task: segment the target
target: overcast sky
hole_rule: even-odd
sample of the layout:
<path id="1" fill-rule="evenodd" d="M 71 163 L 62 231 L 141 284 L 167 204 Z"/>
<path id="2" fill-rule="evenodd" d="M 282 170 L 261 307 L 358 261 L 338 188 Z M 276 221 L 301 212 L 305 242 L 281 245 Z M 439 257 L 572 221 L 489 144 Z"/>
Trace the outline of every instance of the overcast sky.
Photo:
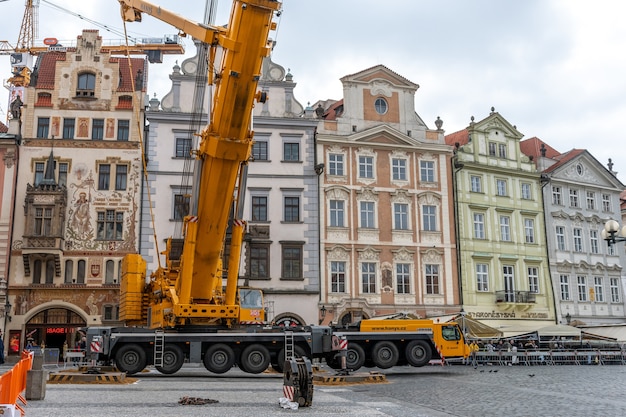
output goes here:
<path id="1" fill-rule="evenodd" d="M 342 99 L 341 77 L 381 64 L 420 86 L 416 94 L 416 111 L 431 129 L 438 115 L 445 121 L 443 127 L 448 134 L 466 128 L 472 115 L 478 120 L 488 116 L 491 106 L 528 138 L 537 136 L 562 153 L 573 148 L 585 148 L 604 165 L 612 158 L 619 178 L 626 183 L 626 148 L 624 141 L 626 104 L 626 0 L 388 0 L 284 0 L 277 33 L 271 35 L 278 42 L 273 54 L 273 61 L 291 70 L 296 83 L 295 96 L 304 106 L 321 99 Z M 117 0 L 39 0 L 39 46 L 43 38 L 54 37 L 60 40 L 75 40 L 83 29 L 99 29 L 103 39 L 122 40 L 123 27 Z M 0 39 L 15 44 L 24 12 L 24 0 L 0 1 L 0 14 L 3 18 Z M 183 56 L 169 56 L 160 64 L 150 65 L 148 93 L 161 98 L 170 90 L 168 75 L 175 61 L 182 62 Z M 158 37 L 176 32 L 173 27 L 145 15 L 142 23 L 127 23 L 129 36 Z M 155 4 L 196 21 L 202 21 L 205 1 L 153 0 Z M 220 0 L 216 24 L 226 24 L 231 1 Z M 11 77 L 8 57 L 1 56 L 0 68 L 4 68 L 3 79 Z M 0 103 L 3 113 L 7 111 L 7 90 L 2 89 Z M 186 41 L 187 57 L 196 51 L 191 41 Z M 69 10 L 84 17 L 72 15 Z"/>

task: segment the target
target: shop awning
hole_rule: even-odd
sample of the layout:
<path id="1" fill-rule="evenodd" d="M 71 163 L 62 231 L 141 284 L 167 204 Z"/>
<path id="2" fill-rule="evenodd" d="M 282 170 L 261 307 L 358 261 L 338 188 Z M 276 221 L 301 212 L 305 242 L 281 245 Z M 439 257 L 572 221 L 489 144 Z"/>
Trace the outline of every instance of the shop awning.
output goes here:
<path id="1" fill-rule="evenodd" d="M 621 342 L 626 342 L 626 324 L 615 324 L 613 325 L 603 325 L 593 326 L 589 325 L 585 326 L 580 326 L 579 328 L 583 333 L 583 338 L 588 338 L 593 339 L 593 336 L 598 336 L 615 340 Z"/>

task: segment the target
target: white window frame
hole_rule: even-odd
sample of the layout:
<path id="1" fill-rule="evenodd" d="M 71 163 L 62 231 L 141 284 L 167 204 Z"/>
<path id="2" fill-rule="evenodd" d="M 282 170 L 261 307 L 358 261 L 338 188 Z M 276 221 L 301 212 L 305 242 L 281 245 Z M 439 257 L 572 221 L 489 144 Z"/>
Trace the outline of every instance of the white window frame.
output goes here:
<path id="1" fill-rule="evenodd" d="M 489 292 L 489 277 L 488 273 L 489 269 L 489 265 L 487 264 L 478 263 L 476 266 L 476 274 L 477 292 Z"/>

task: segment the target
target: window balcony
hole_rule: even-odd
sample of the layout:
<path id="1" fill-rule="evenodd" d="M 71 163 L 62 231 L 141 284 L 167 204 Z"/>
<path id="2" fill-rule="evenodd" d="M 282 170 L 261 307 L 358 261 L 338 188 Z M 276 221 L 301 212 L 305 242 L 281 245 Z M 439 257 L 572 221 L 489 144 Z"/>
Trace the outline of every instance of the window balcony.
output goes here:
<path id="1" fill-rule="evenodd" d="M 527 304 L 532 304 L 536 303 L 536 293 L 528 291 L 495 291 L 496 299 L 496 303 Z"/>

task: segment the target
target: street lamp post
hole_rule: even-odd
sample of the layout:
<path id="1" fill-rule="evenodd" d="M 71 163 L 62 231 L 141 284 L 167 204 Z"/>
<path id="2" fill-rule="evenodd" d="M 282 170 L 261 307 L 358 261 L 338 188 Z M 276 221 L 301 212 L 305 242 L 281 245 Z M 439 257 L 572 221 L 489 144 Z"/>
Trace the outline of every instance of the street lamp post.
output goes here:
<path id="1" fill-rule="evenodd" d="M 626 242 L 626 225 L 620 229 L 620 226 L 618 222 L 614 220 L 608 220 L 605 225 L 601 232 L 601 238 L 607 242 L 608 246 L 610 246 L 618 242 Z"/>

